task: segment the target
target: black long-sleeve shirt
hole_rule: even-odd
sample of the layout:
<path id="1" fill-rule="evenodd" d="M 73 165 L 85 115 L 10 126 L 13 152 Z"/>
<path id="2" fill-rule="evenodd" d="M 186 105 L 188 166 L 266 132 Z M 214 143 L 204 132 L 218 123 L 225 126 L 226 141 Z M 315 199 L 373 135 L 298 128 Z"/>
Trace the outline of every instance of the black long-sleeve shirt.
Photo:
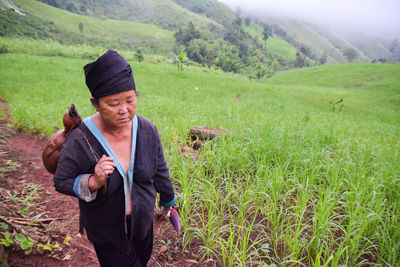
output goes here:
<path id="1" fill-rule="evenodd" d="M 100 244 L 111 243 L 118 247 L 124 246 L 127 239 L 142 238 L 148 234 L 151 228 L 157 191 L 160 195 L 160 205 L 167 207 L 172 206 L 176 201 L 173 188 L 170 180 L 168 168 L 164 158 L 162 146 L 158 132 L 153 123 L 146 119 L 137 115 L 138 119 L 138 125 L 133 177 L 133 182 L 131 198 L 132 202 L 131 223 L 131 236 L 127 238 L 125 220 L 125 200 L 123 179 L 116 167 L 107 180 L 107 188 L 102 187 L 98 189 L 95 199 L 89 202 L 79 199 L 80 215 L 81 226 L 86 230 L 88 237 L 91 242 Z M 55 190 L 68 195 L 80 197 L 74 191 L 74 184 L 78 176 L 94 173 L 94 168 L 99 158 L 104 154 L 110 157 L 99 142 L 83 122 L 79 127 L 71 132 L 65 140 L 54 178 Z"/>

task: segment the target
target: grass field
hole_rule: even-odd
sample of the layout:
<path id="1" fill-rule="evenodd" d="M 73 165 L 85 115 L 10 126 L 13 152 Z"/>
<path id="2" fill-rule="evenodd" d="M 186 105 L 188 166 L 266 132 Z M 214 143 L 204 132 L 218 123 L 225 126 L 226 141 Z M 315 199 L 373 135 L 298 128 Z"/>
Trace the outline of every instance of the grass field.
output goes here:
<path id="1" fill-rule="evenodd" d="M 138 101 L 138 113 L 154 122 L 159 129 L 173 182 L 178 192 L 183 230 L 183 242 L 185 249 L 190 249 L 191 240 L 199 240 L 202 244 L 196 252 L 205 257 L 215 256 L 223 266 L 242 266 L 275 264 L 285 266 L 363 266 L 367 265 L 396 266 L 400 265 L 400 138 L 399 100 L 400 94 L 400 65 L 378 64 L 354 64 L 334 65 L 284 72 L 264 82 L 253 82 L 236 75 L 222 74 L 196 67 L 187 67 L 182 73 L 171 65 L 130 62 L 133 68 L 137 88 L 141 95 Z M 80 113 L 85 117 L 94 112 L 89 103 L 89 92 L 85 85 L 82 67 L 89 59 L 80 59 L 20 54 L 0 54 L 0 97 L 7 100 L 16 126 L 28 131 L 49 135 L 54 132 L 53 126 L 61 127 L 61 118 L 71 103 L 75 103 Z M 226 128 L 230 135 L 208 144 L 200 151 L 199 160 L 195 161 L 178 152 L 184 144 L 190 129 L 197 125 Z M 329 102 L 343 99 L 334 110 Z"/>

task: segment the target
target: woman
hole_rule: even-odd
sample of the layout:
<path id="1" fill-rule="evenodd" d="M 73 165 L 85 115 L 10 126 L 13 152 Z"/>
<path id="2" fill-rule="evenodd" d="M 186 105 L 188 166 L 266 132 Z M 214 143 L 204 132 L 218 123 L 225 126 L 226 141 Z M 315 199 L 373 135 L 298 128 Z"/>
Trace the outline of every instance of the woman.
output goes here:
<path id="1" fill-rule="evenodd" d="M 132 71 L 128 63 L 117 52 L 110 50 L 95 61 L 88 64 L 84 67 L 86 82 L 92 96 L 90 100 L 97 112 L 84 120 L 82 124 L 68 135 L 64 143 L 54 178 L 55 187 L 58 192 L 78 197 L 80 210 L 80 230 L 85 229 L 89 239 L 93 244 L 101 266 L 146 266 L 152 252 L 153 232 L 152 218 L 157 191 L 160 195 L 159 204 L 164 207 L 175 205 L 176 199 L 165 160 L 159 135 L 155 126 L 148 120 L 136 115 L 137 99 Z"/>

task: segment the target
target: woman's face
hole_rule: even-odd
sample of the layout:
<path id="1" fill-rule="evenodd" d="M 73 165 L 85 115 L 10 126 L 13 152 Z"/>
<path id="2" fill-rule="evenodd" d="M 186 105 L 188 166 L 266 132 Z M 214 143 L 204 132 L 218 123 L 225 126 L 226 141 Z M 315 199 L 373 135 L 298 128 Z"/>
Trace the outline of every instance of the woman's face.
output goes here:
<path id="1" fill-rule="evenodd" d="M 110 128 L 122 128 L 129 125 L 131 121 L 134 117 L 136 113 L 137 103 L 137 99 L 136 94 L 134 90 L 130 90 L 119 93 L 105 96 L 100 98 L 95 108 L 99 113 L 103 122 L 107 124 Z"/>

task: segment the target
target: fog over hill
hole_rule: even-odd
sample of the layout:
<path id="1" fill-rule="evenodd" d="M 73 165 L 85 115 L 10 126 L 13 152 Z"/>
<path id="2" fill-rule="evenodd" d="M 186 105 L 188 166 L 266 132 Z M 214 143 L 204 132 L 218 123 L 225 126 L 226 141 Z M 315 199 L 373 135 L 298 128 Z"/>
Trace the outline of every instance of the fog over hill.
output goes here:
<path id="1" fill-rule="evenodd" d="M 272 15 L 276 17 L 283 16 L 299 19 L 305 19 L 315 23 L 319 23 L 341 29 L 350 29 L 354 31 L 362 31 L 383 37 L 400 38 L 400 19 L 398 14 L 400 10 L 400 1 L 396 0 L 351 0 L 353 1 L 339 0 L 333 1 L 305 0 L 301 1 L 289 0 L 274 1 L 268 0 L 249 0 L 245 1 L 233 0 L 218 0 L 225 3 L 235 10 L 239 7 L 244 13 L 253 14 L 262 17 L 270 16 Z"/>
<path id="2" fill-rule="evenodd" d="M 246 14 L 252 14 L 262 18 L 270 16 L 278 17 L 285 16 L 286 18 L 301 19 L 331 27 L 341 30 L 350 30 L 360 32 L 360 31 L 371 34 L 389 38 L 400 38 L 400 20 L 399 16 L 400 6 L 400 1 L 396 0 L 330 0 L 326 1 L 312 0 L 304 0 L 300 1 L 292 0 L 283 0 L 279 1 L 265 0 L 249 0 L 245 1 L 233 0 L 217 0 L 225 3 L 235 10 L 239 7 L 242 12 Z"/>
<path id="3" fill-rule="evenodd" d="M 275 1 L 269 0 L 250 0 L 246 1 L 232 0 L 217 0 L 228 5 L 234 11 L 242 17 L 255 17 L 270 25 L 277 25 L 284 30 L 284 38 L 298 49 L 304 47 L 308 49 L 318 57 L 327 56 L 328 63 L 345 62 L 343 52 L 353 48 L 358 52 L 357 61 L 374 62 L 397 61 L 400 57 L 400 20 L 397 14 L 400 9 L 400 0 L 353 0 L 349 1 L 343 0 L 329 0 L 325 1 L 313 0 L 304 0 L 300 1 L 290 0 Z"/>

